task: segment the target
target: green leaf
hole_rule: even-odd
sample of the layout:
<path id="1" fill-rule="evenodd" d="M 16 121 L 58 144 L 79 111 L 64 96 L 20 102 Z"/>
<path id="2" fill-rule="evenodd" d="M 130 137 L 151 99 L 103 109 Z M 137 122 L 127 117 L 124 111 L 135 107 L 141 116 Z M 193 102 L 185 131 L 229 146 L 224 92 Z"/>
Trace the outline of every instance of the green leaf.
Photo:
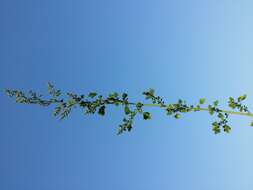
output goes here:
<path id="1" fill-rule="evenodd" d="M 139 103 L 136 103 L 136 107 L 138 108 L 142 108 L 143 104 L 141 102 L 137 102 Z"/>
<path id="2" fill-rule="evenodd" d="M 229 133 L 231 131 L 231 127 L 227 125 L 225 125 L 223 126 L 224 132 Z"/>
<path id="3" fill-rule="evenodd" d="M 199 101 L 199 104 L 204 104 L 205 102 L 205 98 L 201 98 Z"/>
<path id="4" fill-rule="evenodd" d="M 238 100 L 239 102 L 244 100 L 248 97 L 247 96 L 246 94 L 243 95 L 238 97 Z"/>
<path id="5" fill-rule="evenodd" d="M 71 107 L 72 106 L 77 102 L 73 99 L 69 99 L 67 102 L 67 105 Z"/>
<path id="6" fill-rule="evenodd" d="M 151 119 L 151 114 L 148 112 L 144 112 L 143 114 L 143 118 L 144 120 L 148 120 Z"/>
<path id="7" fill-rule="evenodd" d="M 55 90 L 54 97 L 57 97 L 61 95 L 61 91 L 60 90 L 57 90 L 56 92 Z"/>
<path id="8" fill-rule="evenodd" d="M 54 110 L 53 115 L 55 116 L 59 115 L 62 109 L 62 107 L 60 106 L 56 106 Z"/>
<path id="9" fill-rule="evenodd" d="M 139 113 L 143 112 L 142 111 L 142 107 L 144 105 L 140 102 L 139 101 L 136 105 L 136 108 Z"/>
<path id="10" fill-rule="evenodd" d="M 218 117 L 219 118 L 222 120 L 224 120 L 225 117 L 224 116 L 221 112 L 220 114 L 219 112 Z"/>
<path id="11" fill-rule="evenodd" d="M 250 125 L 251 126 L 253 127 L 253 120 Z"/>
<path id="12" fill-rule="evenodd" d="M 125 106 L 124 110 L 126 115 L 130 114 L 131 112 L 130 108 L 127 106 Z"/>
<path id="13" fill-rule="evenodd" d="M 215 114 L 214 113 L 213 107 L 210 105 L 208 106 L 209 114 L 211 115 Z"/>
<path id="14" fill-rule="evenodd" d="M 98 114 L 102 116 L 106 115 L 105 114 L 105 106 L 101 106 L 98 111 Z"/>
<path id="15" fill-rule="evenodd" d="M 236 108 L 236 104 L 234 102 L 230 102 L 229 105 L 230 108 L 235 109 Z"/>
<path id="16" fill-rule="evenodd" d="M 173 116 L 177 119 L 180 119 L 181 117 L 181 115 L 180 114 L 176 114 Z"/>
<path id="17" fill-rule="evenodd" d="M 67 117 L 70 113 L 71 112 L 71 108 L 66 108 L 61 114 L 60 120 L 61 119 L 62 120 Z"/>
<path id="18" fill-rule="evenodd" d="M 118 97 L 118 93 L 117 92 L 113 92 L 115 93 L 109 94 L 109 98 L 117 98 Z"/>
<path id="19" fill-rule="evenodd" d="M 217 100 L 213 102 L 213 104 L 216 108 L 218 106 L 219 102 L 218 100 Z"/>
<path id="20" fill-rule="evenodd" d="M 218 123 L 217 122 L 213 122 L 212 124 L 213 128 L 212 129 L 215 134 L 221 133 L 220 132 L 220 128 Z"/>
<path id="21" fill-rule="evenodd" d="M 88 96 L 88 97 L 93 98 L 98 95 L 97 94 L 96 92 L 90 92 Z"/>
<path id="22" fill-rule="evenodd" d="M 122 95 L 122 99 L 125 100 L 127 99 L 128 95 L 127 93 L 123 93 Z"/>
<path id="23" fill-rule="evenodd" d="M 49 81 L 48 83 L 48 91 L 51 95 L 51 93 L 54 87 Z"/>
<path id="24" fill-rule="evenodd" d="M 122 134 L 125 130 L 125 127 L 123 125 L 119 125 L 118 131 L 117 134 L 118 135 Z"/>
<path id="25" fill-rule="evenodd" d="M 212 125 L 217 127 L 218 126 L 219 126 L 218 122 L 213 122 Z"/>

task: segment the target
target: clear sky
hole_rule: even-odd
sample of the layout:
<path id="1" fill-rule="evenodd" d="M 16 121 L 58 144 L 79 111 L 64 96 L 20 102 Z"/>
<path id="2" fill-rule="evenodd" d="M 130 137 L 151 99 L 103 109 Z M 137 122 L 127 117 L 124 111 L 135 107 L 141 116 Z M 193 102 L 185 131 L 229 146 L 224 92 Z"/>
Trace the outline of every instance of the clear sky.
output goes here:
<path id="1" fill-rule="evenodd" d="M 143 100 L 141 93 L 148 88 L 155 88 L 158 94 L 166 98 L 168 103 L 182 98 L 191 103 L 197 102 L 199 98 L 204 97 L 211 102 L 217 99 L 225 103 L 228 96 L 238 96 L 245 93 L 249 96 L 248 103 L 253 107 L 253 23 L 253 1 L 207 0 L 157 0 L 153 1 L 145 0 L 94 0 L 90 1 L 80 0 L 69 1 L 43 0 L 0 0 L 0 7 L 0 148 L 0 190 L 7 190 L 102 190 L 134 190 L 187 190 L 249 190 L 253 189 L 253 129 L 249 127 L 250 119 L 236 116 L 231 119 L 232 133 L 228 135 L 213 135 L 210 125 L 212 120 L 207 113 L 197 113 L 185 115 L 180 121 L 168 117 L 161 111 L 152 108 L 153 118 L 150 122 L 137 119 L 133 131 L 120 136 L 116 135 L 117 126 L 122 118 L 122 111 L 113 109 L 103 118 L 96 116 L 86 117 L 77 109 L 64 122 L 52 117 L 51 109 L 35 106 L 17 105 L 3 93 L 5 88 L 14 88 L 26 90 L 33 89 L 46 94 L 46 85 L 49 80 L 65 92 L 69 91 L 86 93 L 95 90 L 104 94 L 114 91 L 122 92 L 127 91 L 134 100 Z"/>

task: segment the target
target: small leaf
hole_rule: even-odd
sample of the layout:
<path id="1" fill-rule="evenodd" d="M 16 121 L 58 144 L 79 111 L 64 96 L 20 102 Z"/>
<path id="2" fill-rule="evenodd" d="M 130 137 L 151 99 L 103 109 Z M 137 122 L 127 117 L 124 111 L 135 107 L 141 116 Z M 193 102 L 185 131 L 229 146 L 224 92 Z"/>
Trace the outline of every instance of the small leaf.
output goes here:
<path id="1" fill-rule="evenodd" d="M 139 101 L 136 105 L 136 108 L 139 113 L 142 113 L 142 108 L 143 104 L 140 102 Z"/>
<path id="2" fill-rule="evenodd" d="M 253 126 L 253 120 L 250 125 L 252 128 Z"/>
<path id="3" fill-rule="evenodd" d="M 62 120 L 67 117 L 70 113 L 71 112 L 71 108 L 66 108 L 61 114 L 60 120 L 61 119 Z"/>
<path id="4" fill-rule="evenodd" d="M 229 97 L 229 101 L 232 102 L 234 102 L 234 98 L 233 97 Z"/>
<path id="5" fill-rule="evenodd" d="M 201 98 L 199 101 L 199 104 L 204 104 L 205 102 L 205 98 Z"/>
<path id="6" fill-rule="evenodd" d="M 231 127 L 227 125 L 225 125 L 223 126 L 224 132 L 229 133 L 231 131 Z"/>
<path id="7" fill-rule="evenodd" d="M 243 95 L 238 97 L 238 100 L 239 102 L 244 100 L 248 97 L 247 96 L 246 94 Z"/>
<path id="8" fill-rule="evenodd" d="M 142 108 L 143 104 L 140 102 L 139 101 L 136 105 L 137 108 Z"/>
<path id="9" fill-rule="evenodd" d="M 128 95 L 127 93 L 123 93 L 122 95 L 122 99 L 125 100 L 127 99 Z"/>
<path id="10" fill-rule="evenodd" d="M 118 135 L 122 134 L 125 130 L 124 126 L 123 125 L 119 125 L 118 131 L 117 134 Z"/>
<path id="11" fill-rule="evenodd" d="M 48 92 L 51 94 L 54 87 L 49 81 L 48 84 Z"/>
<path id="12" fill-rule="evenodd" d="M 97 94 L 96 92 L 90 92 L 88 96 L 91 98 L 93 98 L 98 95 Z"/>
<path id="13" fill-rule="evenodd" d="M 175 114 L 175 116 L 173 116 L 177 119 L 180 119 L 181 117 L 181 115 L 179 114 Z"/>
<path id="14" fill-rule="evenodd" d="M 61 95 L 61 91 L 60 90 L 57 90 L 56 92 L 55 90 L 54 97 L 57 97 Z"/>
<path id="15" fill-rule="evenodd" d="M 105 106 L 101 106 L 98 111 L 98 114 L 102 116 L 106 115 L 105 114 Z"/>
<path id="16" fill-rule="evenodd" d="M 217 100 L 213 102 L 213 104 L 215 107 L 218 106 L 219 102 L 218 100 Z"/>
<path id="17" fill-rule="evenodd" d="M 73 106 L 76 102 L 74 99 L 69 99 L 67 102 L 67 104 L 69 107 Z"/>
<path id="18" fill-rule="evenodd" d="M 144 112 L 143 114 L 143 118 L 144 120 L 148 120 L 151 119 L 151 114 L 148 112 Z"/>
<path id="19" fill-rule="evenodd" d="M 130 114 L 131 112 L 130 108 L 127 106 L 126 105 L 124 110 L 126 115 Z"/>
<path id="20" fill-rule="evenodd" d="M 56 106 L 53 113 L 53 116 L 55 116 L 59 115 L 62 109 L 62 107 L 60 106 Z"/>
<path id="21" fill-rule="evenodd" d="M 113 92 L 115 93 L 109 94 L 109 98 L 117 98 L 118 97 L 118 93 L 117 92 Z"/>
<path id="22" fill-rule="evenodd" d="M 230 108 L 235 109 L 236 108 L 236 104 L 234 102 L 230 102 L 229 105 Z"/>
<path id="23" fill-rule="evenodd" d="M 221 112 L 220 114 L 219 112 L 218 117 L 219 118 L 222 120 L 224 120 L 224 116 Z"/>
<path id="24" fill-rule="evenodd" d="M 212 125 L 217 127 L 218 126 L 219 126 L 218 122 L 213 122 Z"/>
<path id="25" fill-rule="evenodd" d="M 212 115 L 214 114 L 214 110 L 212 106 L 210 104 L 208 107 L 209 114 Z"/>
<path id="26" fill-rule="evenodd" d="M 212 124 L 213 128 L 212 129 L 215 134 L 221 133 L 220 132 L 220 128 L 218 123 L 217 122 L 213 122 Z"/>

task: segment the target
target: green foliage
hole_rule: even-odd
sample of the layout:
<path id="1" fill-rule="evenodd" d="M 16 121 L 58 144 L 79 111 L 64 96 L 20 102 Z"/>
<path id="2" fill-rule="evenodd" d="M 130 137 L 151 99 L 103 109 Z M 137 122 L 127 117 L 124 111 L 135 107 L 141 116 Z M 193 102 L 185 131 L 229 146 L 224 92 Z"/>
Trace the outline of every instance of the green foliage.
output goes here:
<path id="1" fill-rule="evenodd" d="M 97 93 L 95 92 L 90 92 L 88 96 L 88 97 L 93 98 L 97 96 Z"/>
<path id="2" fill-rule="evenodd" d="M 204 104 L 205 102 L 205 98 L 201 98 L 199 101 L 199 104 Z"/>
<path id="3" fill-rule="evenodd" d="M 128 94 L 127 93 L 123 93 L 122 95 L 122 99 L 123 101 L 127 101 Z"/>
<path id="4" fill-rule="evenodd" d="M 177 115 L 176 113 L 174 117 L 177 119 L 180 119 L 181 115 L 177 113 Z"/>
<path id="5" fill-rule="evenodd" d="M 128 105 L 126 105 L 124 110 L 126 115 L 130 114 L 131 112 L 131 111 Z"/>
<path id="6" fill-rule="evenodd" d="M 150 98 L 153 104 L 158 104 L 162 107 L 165 107 L 166 106 L 163 100 L 160 96 L 155 96 L 155 92 L 154 89 L 150 89 L 147 91 L 143 92 L 143 94 L 148 101 Z"/>
<path id="7" fill-rule="evenodd" d="M 144 112 L 143 114 L 143 118 L 144 120 L 148 120 L 151 119 L 151 114 L 148 112 Z"/>
<path id="8" fill-rule="evenodd" d="M 220 133 L 220 127 L 218 123 L 219 122 L 213 122 L 212 124 L 213 128 L 212 129 L 215 135 L 216 134 Z"/>
<path id="9" fill-rule="evenodd" d="M 52 84 L 50 83 L 48 83 L 48 90 L 49 94 L 53 96 L 55 98 L 61 95 L 61 91 L 60 90 L 56 90 Z"/>
<path id="10" fill-rule="evenodd" d="M 239 96 L 237 99 L 237 102 L 234 98 L 230 97 L 229 96 L 228 104 L 230 108 L 240 110 L 238 111 L 243 112 L 250 113 L 247 106 L 242 104 L 242 100 L 243 102 L 247 97 L 247 95 L 241 95 L 243 96 Z"/>
<path id="11" fill-rule="evenodd" d="M 104 105 L 100 107 L 98 111 L 98 114 L 102 116 L 106 115 L 105 114 L 105 109 L 106 107 Z"/>
<path id="12" fill-rule="evenodd" d="M 223 126 L 224 132 L 229 133 L 231 129 L 231 127 L 227 125 L 225 125 Z"/>
<path id="13" fill-rule="evenodd" d="M 216 108 L 218 106 L 219 102 L 218 100 L 217 100 L 213 102 L 213 104 Z"/>
<path id="14" fill-rule="evenodd" d="M 240 102 L 246 99 L 247 97 L 247 95 L 245 94 L 241 96 L 240 95 L 237 99 L 239 103 Z"/>
<path id="15" fill-rule="evenodd" d="M 184 113 L 203 111 L 208 111 L 210 115 L 216 117 L 216 121 L 212 122 L 212 130 L 216 135 L 222 131 L 228 134 L 231 130 L 231 128 L 228 124 L 228 119 L 230 115 L 241 115 L 253 117 L 247 106 L 242 103 L 248 97 L 245 95 L 240 96 L 237 98 L 229 97 L 228 102 L 228 107 L 232 109 L 227 111 L 219 108 L 219 101 L 217 100 L 210 104 L 206 107 L 202 107 L 205 103 L 207 99 L 203 98 L 199 99 L 199 103 L 195 105 L 187 104 L 185 100 L 180 99 L 174 103 L 166 104 L 162 98 L 156 95 L 154 89 L 150 89 L 142 93 L 147 101 L 151 101 L 151 104 L 147 104 L 142 102 L 129 102 L 129 96 L 125 92 L 121 94 L 116 92 L 110 93 L 106 98 L 94 92 L 87 93 L 87 95 L 83 94 L 79 95 L 74 93 L 66 93 L 66 96 L 62 95 L 61 91 L 57 89 L 50 83 L 48 83 L 48 91 L 49 97 L 43 98 L 44 97 L 30 90 L 26 95 L 23 91 L 7 89 L 6 91 L 7 95 L 15 99 L 17 103 L 28 104 L 36 104 L 42 106 L 47 106 L 54 105 L 53 115 L 58 116 L 62 119 L 66 118 L 71 112 L 73 108 L 79 107 L 85 115 L 96 114 L 104 116 L 107 107 L 112 105 L 117 106 L 123 106 L 124 117 L 118 129 L 118 134 L 121 134 L 126 131 L 131 131 L 133 127 L 134 121 L 137 115 L 139 115 L 145 120 L 151 120 L 151 112 L 145 111 L 144 107 L 157 107 L 163 109 L 168 116 L 172 116 L 176 119 L 180 119 Z M 250 125 L 253 126 L 253 120 Z"/>

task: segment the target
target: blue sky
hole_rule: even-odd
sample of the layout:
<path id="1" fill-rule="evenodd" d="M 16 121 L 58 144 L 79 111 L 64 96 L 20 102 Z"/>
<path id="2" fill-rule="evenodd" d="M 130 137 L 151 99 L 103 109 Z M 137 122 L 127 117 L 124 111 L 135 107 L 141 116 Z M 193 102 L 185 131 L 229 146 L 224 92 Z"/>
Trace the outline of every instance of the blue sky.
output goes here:
<path id="1" fill-rule="evenodd" d="M 155 88 L 158 94 L 166 98 L 168 103 L 182 98 L 192 103 L 197 102 L 199 98 L 204 97 L 211 102 L 217 99 L 225 103 L 227 97 L 247 93 L 249 97 L 247 103 L 253 106 L 252 72 L 253 50 L 252 1 L 199 0 L 157 1 L 141 0 L 76 1 L 34 0 L 1 0 L 0 5 L 0 88 L 2 92 L 0 96 L 0 189 L 7 190 L 52 190 L 56 189 L 77 190 L 85 189 L 94 190 L 128 189 L 149 190 L 157 189 L 162 190 L 172 189 L 213 190 L 249 190 L 253 188 L 253 167 L 252 163 L 253 129 L 249 127 L 250 119 L 236 116 L 231 119 L 232 133 L 228 135 L 213 135 L 210 126 L 212 120 L 205 112 L 186 115 L 179 121 L 168 117 L 161 111 L 152 108 L 153 119 L 149 121 L 136 120 L 134 131 L 117 137 L 116 130 L 123 114 L 119 109 L 114 109 L 104 118 L 94 116 L 86 117 L 78 110 L 74 111 L 70 117 L 63 121 L 53 118 L 50 109 L 35 106 L 17 105 L 3 93 L 5 88 L 14 88 L 26 90 L 33 89 L 46 94 L 46 85 L 49 80 L 65 92 L 71 91 L 81 93 L 86 93 L 94 90 L 104 94 L 114 91 L 122 92 L 127 91 L 134 100 L 143 100 L 141 93 L 148 88 Z"/>

